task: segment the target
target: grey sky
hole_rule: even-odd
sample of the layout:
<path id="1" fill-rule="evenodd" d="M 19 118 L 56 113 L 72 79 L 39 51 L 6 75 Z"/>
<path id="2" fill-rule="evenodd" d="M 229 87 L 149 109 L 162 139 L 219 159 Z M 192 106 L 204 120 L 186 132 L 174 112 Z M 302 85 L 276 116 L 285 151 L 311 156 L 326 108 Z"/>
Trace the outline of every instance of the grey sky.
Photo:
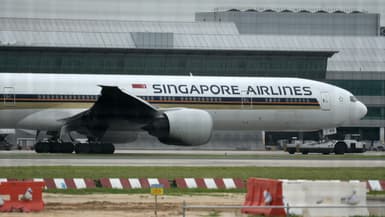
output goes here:
<path id="1" fill-rule="evenodd" d="M 139 20 L 185 21 L 194 21 L 194 12 L 199 11 L 212 11 L 216 8 L 242 8 L 292 8 L 319 8 L 336 9 L 363 10 L 374 13 L 385 13 L 385 0 L 235 0 L 141 0 L 46 0 L 0 0 L 0 16 L 7 17 L 53 18 L 68 18 L 91 19 L 116 19 Z M 385 15 L 381 15 L 381 24 L 385 26 Z"/>

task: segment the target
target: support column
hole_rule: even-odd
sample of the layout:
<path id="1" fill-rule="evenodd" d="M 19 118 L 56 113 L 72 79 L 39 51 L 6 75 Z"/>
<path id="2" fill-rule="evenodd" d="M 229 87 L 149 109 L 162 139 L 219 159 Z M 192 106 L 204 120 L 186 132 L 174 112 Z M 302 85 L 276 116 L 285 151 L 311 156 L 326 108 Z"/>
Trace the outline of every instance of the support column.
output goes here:
<path id="1" fill-rule="evenodd" d="M 266 145 L 266 141 L 265 138 L 266 140 L 265 135 L 265 131 L 261 131 L 261 141 L 264 147 Z"/>
<path id="2" fill-rule="evenodd" d="M 378 134 L 380 134 L 380 138 L 379 138 L 382 143 L 384 143 L 385 141 L 385 128 L 384 127 L 380 127 L 379 131 L 380 129 L 380 133 Z"/>

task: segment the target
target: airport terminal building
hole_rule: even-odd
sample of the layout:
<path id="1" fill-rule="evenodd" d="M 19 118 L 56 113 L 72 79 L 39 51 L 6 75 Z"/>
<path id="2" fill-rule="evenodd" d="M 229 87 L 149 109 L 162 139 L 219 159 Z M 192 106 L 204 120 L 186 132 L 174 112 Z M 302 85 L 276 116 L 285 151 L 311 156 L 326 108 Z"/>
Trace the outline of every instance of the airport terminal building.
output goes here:
<path id="1" fill-rule="evenodd" d="M 321 81 L 337 85 L 350 91 L 368 106 L 368 114 L 364 119 L 351 125 L 338 128 L 338 137 L 350 133 L 361 134 L 363 140 L 384 141 L 385 113 L 385 38 L 382 34 L 383 29 L 380 25 L 380 15 L 361 11 L 289 10 L 259 9 L 249 9 L 245 10 L 231 9 L 195 13 L 195 22 L 126 21 L 120 20 L 60 19 L 0 17 L 0 72 L 63 73 L 109 74 L 183 75 L 246 76 L 299 77 Z M 214 148 L 219 144 L 228 143 L 218 148 L 241 149 L 255 149 L 265 143 L 273 143 L 277 140 L 290 135 L 266 132 L 215 132 L 213 142 L 202 148 Z"/>

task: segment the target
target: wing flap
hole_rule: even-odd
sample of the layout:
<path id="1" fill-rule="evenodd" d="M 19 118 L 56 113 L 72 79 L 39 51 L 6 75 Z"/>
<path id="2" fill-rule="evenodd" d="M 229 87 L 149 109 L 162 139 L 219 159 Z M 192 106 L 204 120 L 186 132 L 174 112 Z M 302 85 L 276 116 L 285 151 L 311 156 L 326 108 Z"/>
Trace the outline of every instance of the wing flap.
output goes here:
<path id="1" fill-rule="evenodd" d="M 102 137 L 106 130 L 112 127 L 123 129 L 139 129 L 153 119 L 159 111 L 156 108 L 144 100 L 136 96 L 124 92 L 116 86 L 99 86 L 102 88 L 100 96 L 91 108 L 70 118 L 64 120 L 69 129 L 98 138 Z"/>

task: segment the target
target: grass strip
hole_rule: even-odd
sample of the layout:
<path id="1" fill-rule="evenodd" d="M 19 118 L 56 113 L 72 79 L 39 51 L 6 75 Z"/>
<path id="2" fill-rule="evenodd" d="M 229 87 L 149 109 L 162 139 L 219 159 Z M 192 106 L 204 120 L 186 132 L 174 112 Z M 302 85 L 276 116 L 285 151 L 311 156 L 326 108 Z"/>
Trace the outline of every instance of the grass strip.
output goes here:
<path id="1" fill-rule="evenodd" d="M 19 179 L 34 178 L 90 178 L 94 179 L 103 178 L 165 178 L 169 179 L 182 178 L 238 178 L 246 179 L 250 177 L 270 178 L 279 179 L 299 179 L 322 180 L 368 180 L 372 179 L 376 180 L 385 180 L 385 172 L 384 168 L 316 168 L 290 167 L 201 167 L 141 167 L 119 166 L 107 166 L 105 167 L 99 166 L 32 166 L 30 167 L 0 167 L 0 178 L 15 178 Z"/>
<path id="2" fill-rule="evenodd" d="M 285 160 L 292 159 L 301 160 L 299 159 L 308 160 L 310 159 L 315 160 L 360 160 L 358 159 L 367 160 L 385 160 L 385 153 L 380 155 L 368 155 L 356 154 L 334 155 L 310 154 L 306 155 L 298 154 L 291 155 L 287 153 L 288 154 L 235 154 L 229 153 L 223 152 L 225 153 L 211 154 L 171 154 L 159 153 L 153 154 L 131 153 L 133 154 L 125 153 L 117 153 L 113 155 L 89 154 L 80 155 L 74 154 L 46 154 L 24 153 L 3 153 L 0 155 L 0 159 L 39 159 L 43 158 L 48 159 L 116 159 L 130 159 L 134 158 L 145 159 L 149 158 L 154 159 L 187 159 L 185 158 L 192 159 L 274 159 Z"/>

